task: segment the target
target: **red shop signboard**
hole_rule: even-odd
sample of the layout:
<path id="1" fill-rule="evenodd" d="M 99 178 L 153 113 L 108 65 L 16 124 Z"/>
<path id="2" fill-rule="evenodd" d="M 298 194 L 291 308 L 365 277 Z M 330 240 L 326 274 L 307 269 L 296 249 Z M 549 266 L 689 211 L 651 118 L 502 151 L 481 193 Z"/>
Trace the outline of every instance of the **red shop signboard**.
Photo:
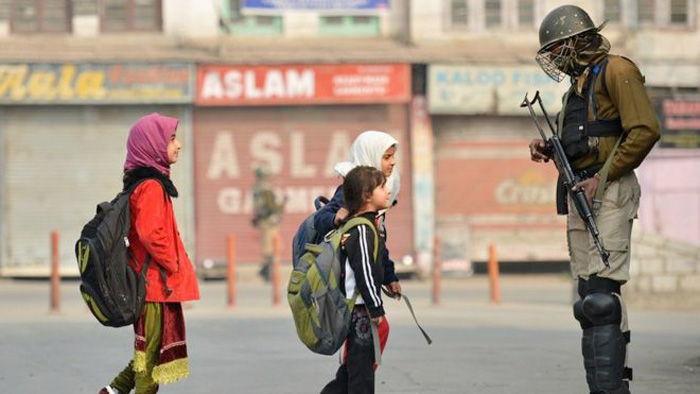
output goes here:
<path id="1" fill-rule="evenodd" d="M 411 77 L 410 65 L 405 64 L 368 64 L 364 65 L 309 65 L 253 66 L 205 65 L 198 67 L 197 74 L 196 105 L 201 106 L 285 105 L 313 104 L 388 103 L 404 103 L 410 101 Z"/>

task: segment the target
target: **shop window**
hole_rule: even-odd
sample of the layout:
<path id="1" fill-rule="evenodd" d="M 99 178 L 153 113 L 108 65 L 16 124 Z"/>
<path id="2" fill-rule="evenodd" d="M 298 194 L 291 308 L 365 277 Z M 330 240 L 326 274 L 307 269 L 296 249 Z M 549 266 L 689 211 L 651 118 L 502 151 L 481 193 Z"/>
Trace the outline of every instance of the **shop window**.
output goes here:
<path id="1" fill-rule="evenodd" d="M 654 24 L 655 20 L 655 0 L 638 0 L 637 4 L 638 6 L 637 11 L 637 15 L 638 19 L 637 21 L 639 25 L 650 25 Z"/>
<path id="2" fill-rule="evenodd" d="M 162 31 L 162 5 L 160 0 L 102 0 L 101 5 L 101 19 L 100 24 L 102 32 L 158 32 Z"/>
<path id="3" fill-rule="evenodd" d="M 284 33 L 282 16 L 276 15 L 243 15 L 241 12 L 242 0 L 224 0 L 222 11 L 224 22 L 222 28 L 223 31 L 234 35 L 280 35 Z"/>
<path id="4" fill-rule="evenodd" d="M 695 22 L 694 17 L 697 5 L 694 0 L 638 0 L 631 3 L 636 6 L 637 25 L 642 28 L 648 27 L 665 28 L 689 27 L 693 26 Z"/>
<path id="5" fill-rule="evenodd" d="M 69 0 L 12 0 L 11 5 L 10 27 L 12 34 L 54 33 L 69 33 L 72 29 L 72 18 Z"/>
<path id="6" fill-rule="evenodd" d="M 378 16 L 320 16 L 319 33 L 323 35 L 362 36 L 377 36 L 380 32 L 380 22 Z"/>
<path id="7" fill-rule="evenodd" d="M 534 29 L 538 21 L 538 12 L 541 8 L 541 0 L 449 0 L 447 24 L 453 30 L 493 30 L 516 31 L 524 29 Z"/>
<path id="8" fill-rule="evenodd" d="M 622 22 L 622 5 L 621 0 L 604 0 L 603 7 L 603 19 L 608 22 L 612 24 L 617 24 Z"/>
<path id="9" fill-rule="evenodd" d="M 468 0 L 451 0 L 451 12 L 450 16 L 451 22 L 451 26 L 458 29 L 461 28 L 467 28 L 469 25 L 469 4 Z"/>
<path id="10" fill-rule="evenodd" d="M 670 24 L 675 25 L 687 25 L 689 21 L 689 0 L 671 0 L 670 9 Z"/>
<path id="11" fill-rule="evenodd" d="M 535 0 L 518 0 L 518 26 L 521 28 L 534 27 L 535 23 Z"/>
<path id="12" fill-rule="evenodd" d="M 486 28 L 500 28 L 502 25 L 502 7 L 501 0 L 485 0 L 484 8 L 485 10 L 485 24 Z"/>
<path id="13" fill-rule="evenodd" d="M 599 19 L 608 21 L 613 25 L 623 25 L 628 27 L 645 29 L 652 28 L 684 28 L 693 26 L 695 22 L 694 17 L 697 5 L 694 0 L 598 0 L 597 5 L 599 12 L 597 15 Z"/>

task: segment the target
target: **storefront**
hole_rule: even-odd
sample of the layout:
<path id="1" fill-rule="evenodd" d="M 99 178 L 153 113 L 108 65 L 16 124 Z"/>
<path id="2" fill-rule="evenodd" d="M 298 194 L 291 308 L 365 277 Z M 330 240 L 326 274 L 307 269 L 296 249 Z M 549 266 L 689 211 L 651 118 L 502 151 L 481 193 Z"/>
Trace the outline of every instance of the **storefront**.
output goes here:
<path id="1" fill-rule="evenodd" d="M 700 97 L 696 94 L 677 97 L 668 94 L 653 101 L 658 116 L 661 136 L 659 142 L 636 172 L 642 188 L 642 195 L 639 213 L 639 225 L 643 231 L 654 233 L 672 239 L 700 246 L 700 176 L 696 175 L 700 172 Z"/>
<path id="2" fill-rule="evenodd" d="M 551 117 L 555 116 L 565 84 L 557 85 L 535 66 L 466 66 L 433 64 L 429 66 L 428 93 L 428 105 L 435 137 L 436 231 L 442 240 L 442 253 L 447 269 L 468 269 L 470 262 L 487 260 L 488 245 L 493 244 L 497 247 L 499 261 L 555 261 L 568 259 L 565 236 L 565 218 L 555 215 L 555 190 L 557 174 L 554 164 L 539 165 L 530 161 L 527 147 L 530 140 L 539 135 L 526 109 L 519 108 L 527 92 L 532 99 L 538 89 Z"/>
<path id="3" fill-rule="evenodd" d="M 341 182 L 333 170 L 336 163 L 347 160 L 350 144 L 359 133 L 366 130 L 380 130 L 393 134 L 400 141 L 399 164 L 402 177 L 400 203 L 389 212 L 388 245 L 395 260 L 412 253 L 411 169 L 408 152 L 408 103 L 410 99 L 410 66 L 397 64 L 373 65 L 314 65 L 246 66 L 203 65 L 198 68 L 196 106 L 194 110 L 197 262 L 207 267 L 219 265 L 226 260 L 226 237 L 233 234 L 236 238 L 236 255 L 240 263 L 260 263 L 260 233 L 252 224 L 252 190 L 255 168 L 262 167 L 270 174 L 269 180 L 280 198 L 287 198 L 280 229 L 283 261 L 289 260 L 291 240 L 299 225 L 313 210 L 313 200 L 320 195 L 330 197 Z"/>
<path id="4" fill-rule="evenodd" d="M 97 203 L 112 199 L 120 190 L 127 134 L 132 124 L 140 117 L 154 111 L 180 119 L 178 134 L 186 149 L 191 148 L 190 137 L 193 67 L 183 63 L 161 64 L 126 63 L 122 64 L 24 64 L 0 65 L 0 253 L 1 274 L 7 276 L 44 275 L 48 273 L 50 254 L 50 232 L 60 232 L 60 256 L 63 274 L 77 273 L 73 249 L 82 227 L 94 214 Z M 171 174 L 182 198 L 174 201 L 181 232 L 188 248 L 193 246 L 192 215 L 191 155 L 184 154 Z"/>

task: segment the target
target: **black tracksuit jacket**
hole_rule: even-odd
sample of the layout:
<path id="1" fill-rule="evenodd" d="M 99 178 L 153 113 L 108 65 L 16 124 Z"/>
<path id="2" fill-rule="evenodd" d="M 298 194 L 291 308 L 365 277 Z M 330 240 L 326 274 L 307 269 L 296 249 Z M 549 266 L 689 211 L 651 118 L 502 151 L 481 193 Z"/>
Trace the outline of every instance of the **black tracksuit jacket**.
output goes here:
<path id="1" fill-rule="evenodd" d="M 382 237 L 378 237 L 378 250 L 376 254 L 379 261 L 375 261 L 374 254 L 374 233 L 378 231 L 376 225 L 377 215 L 376 211 L 359 215 L 369 220 L 373 225 L 360 224 L 349 231 L 342 237 L 343 253 L 341 263 L 341 279 L 340 288 L 350 298 L 354 289 L 346 289 L 347 265 L 349 266 L 355 279 L 355 285 L 360 294 L 372 317 L 377 317 L 385 315 L 381 294 L 381 287 L 384 281 L 384 268 L 381 260 L 385 246 Z"/>

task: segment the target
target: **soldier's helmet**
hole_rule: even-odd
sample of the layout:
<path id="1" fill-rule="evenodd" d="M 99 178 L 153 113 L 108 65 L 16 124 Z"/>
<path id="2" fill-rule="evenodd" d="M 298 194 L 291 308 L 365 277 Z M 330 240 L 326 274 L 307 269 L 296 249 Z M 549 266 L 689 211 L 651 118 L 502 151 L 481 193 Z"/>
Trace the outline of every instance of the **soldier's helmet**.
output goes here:
<path id="1" fill-rule="evenodd" d="M 576 5 L 564 5 L 556 8 L 547 14 L 540 25 L 539 34 L 540 47 L 536 60 L 547 74 L 559 83 L 564 77 L 565 71 L 576 55 L 574 38 L 588 32 L 597 33 L 605 24 L 596 26 L 586 11 Z"/>
<path id="2" fill-rule="evenodd" d="M 261 166 L 257 166 L 254 171 L 256 179 L 258 179 L 262 180 L 266 178 L 267 174 L 266 169 Z"/>
<path id="3" fill-rule="evenodd" d="M 574 5 L 563 5 L 553 10 L 545 16 L 540 26 L 539 33 L 540 51 L 557 41 L 562 40 L 589 31 L 598 29 L 586 11 L 579 7 Z"/>

